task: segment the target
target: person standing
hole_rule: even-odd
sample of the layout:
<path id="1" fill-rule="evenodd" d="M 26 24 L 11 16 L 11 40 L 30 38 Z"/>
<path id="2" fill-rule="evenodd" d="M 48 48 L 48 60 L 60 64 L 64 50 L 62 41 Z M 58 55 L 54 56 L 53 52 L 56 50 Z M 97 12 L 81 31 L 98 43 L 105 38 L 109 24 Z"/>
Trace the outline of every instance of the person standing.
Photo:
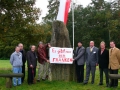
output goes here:
<path id="1" fill-rule="evenodd" d="M 27 57 L 28 71 L 28 84 L 30 85 L 34 83 L 34 79 L 36 75 L 36 71 L 37 61 L 37 55 L 35 51 L 36 50 L 36 46 L 35 45 L 31 45 L 30 49 L 31 47 L 31 50 L 27 52 Z"/>
<path id="2" fill-rule="evenodd" d="M 23 45 L 24 44 L 20 43 L 18 45 L 20 49 L 20 51 L 22 54 L 22 64 L 23 62 L 22 71 L 23 75 L 22 80 L 22 84 L 24 82 L 25 76 L 25 67 L 26 59 L 26 55 L 25 51 L 23 47 Z"/>
<path id="3" fill-rule="evenodd" d="M 100 48 L 98 52 L 98 61 L 100 73 L 100 81 L 99 85 L 103 85 L 103 71 L 105 74 L 106 80 L 106 84 L 107 88 L 109 85 L 109 81 L 108 72 L 109 58 L 109 52 L 105 47 L 105 42 L 102 41 L 100 44 Z"/>
<path id="4" fill-rule="evenodd" d="M 109 50 L 109 64 L 110 74 L 118 74 L 118 71 L 120 63 L 120 52 L 118 48 L 116 48 L 115 43 L 116 42 L 112 41 L 110 42 L 110 46 L 111 48 Z M 118 79 L 112 79 L 111 78 L 110 87 L 117 87 L 118 85 Z"/>
<path id="5" fill-rule="evenodd" d="M 41 77 L 43 81 L 46 79 L 47 71 L 48 73 L 47 63 L 49 62 L 46 50 L 47 50 L 47 47 L 50 47 L 50 44 L 43 45 L 43 42 L 39 42 L 39 46 L 37 51 L 38 55 L 38 63 L 39 61 L 38 66 L 38 77 L 37 81 L 40 82 Z"/>
<path id="6" fill-rule="evenodd" d="M 17 46 L 16 45 L 15 52 L 11 54 L 10 61 L 11 64 L 13 68 L 13 73 L 22 73 L 22 64 L 23 66 L 22 61 L 22 53 L 20 52 L 20 48 Z M 21 85 L 21 77 L 18 78 L 18 80 L 17 79 L 16 77 L 13 77 L 13 86 Z M 18 83 L 16 82 L 18 81 Z"/>
<path id="7" fill-rule="evenodd" d="M 85 56 L 85 49 L 82 45 L 82 43 L 80 40 L 78 43 L 78 47 L 76 49 L 75 54 L 75 58 L 72 60 L 75 61 L 76 67 L 77 81 L 78 83 L 82 83 L 84 79 L 84 70 Z"/>
<path id="8" fill-rule="evenodd" d="M 87 84 L 89 79 L 90 73 L 91 71 L 92 77 L 91 84 L 94 84 L 95 75 L 96 67 L 98 64 L 98 48 L 94 46 L 94 41 L 90 41 L 90 47 L 87 47 L 86 52 L 86 57 L 85 55 L 86 61 L 86 79 L 84 80 L 84 84 Z"/>

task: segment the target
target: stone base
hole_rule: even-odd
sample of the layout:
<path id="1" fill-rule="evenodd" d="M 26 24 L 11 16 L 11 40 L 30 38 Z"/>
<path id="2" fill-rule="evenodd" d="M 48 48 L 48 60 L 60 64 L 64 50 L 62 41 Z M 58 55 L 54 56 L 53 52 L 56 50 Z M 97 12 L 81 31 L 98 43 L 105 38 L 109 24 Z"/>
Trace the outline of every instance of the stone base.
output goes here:
<path id="1" fill-rule="evenodd" d="M 51 81 L 57 80 L 62 81 L 75 81 L 76 80 L 75 77 L 76 77 L 75 70 L 75 65 L 73 64 L 69 65 L 71 64 L 67 65 L 69 64 L 51 64 L 50 69 L 49 78 L 47 78 Z"/>

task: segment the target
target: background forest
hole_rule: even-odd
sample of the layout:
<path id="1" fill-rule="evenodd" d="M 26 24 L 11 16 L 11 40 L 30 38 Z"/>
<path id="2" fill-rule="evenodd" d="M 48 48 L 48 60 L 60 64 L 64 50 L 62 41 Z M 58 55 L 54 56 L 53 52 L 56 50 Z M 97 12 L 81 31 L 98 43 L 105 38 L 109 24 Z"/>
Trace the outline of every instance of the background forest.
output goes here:
<path id="1" fill-rule="evenodd" d="M 11 53 L 14 51 L 14 47 L 19 43 L 23 43 L 26 51 L 29 50 L 29 46 L 34 43 L 37 47 L 39 41 L 43 41 L 45 43 L 50 42 L 51 36 L 52 26 L 52 22 L 57 19 L 56 18 L 58 10 L 59 2 L 59 0 L 49 0 L 48 11 L 48 12 L 41 23 L 36 23 L 39 18 L 41 14 L 41 10 L 39 8 L 35 7 L 35 0 L 18 0 L 16 3 L 16 0 L 0 0 L 0 58 L 3 59 L 7 59 L 9 58 Z M 109 43 L 112 39 L 113 40 L 115 41 L 118 48 L 120 48 L 120 2 L 119 0 L 115 0 L 111 2 L 107 2 L 103 0 L 92 0 L 92 3 L 85 7 L 76 3 L 74 3 L 75 26 L 75 48 L 77 45 L 77 41 L 82 41 L 85 47 L 89 46 L 89 42 L 90 40 L 94 40 L 97 47 L 99 47 L 99 43 L 102 41 L 106 41 L 106 47 L 109 48 Z M 67 25 L 66 25 L 69 31 L 71 44 L 72 44 L 72 17 L 72 10 L 70 10 Z"/>

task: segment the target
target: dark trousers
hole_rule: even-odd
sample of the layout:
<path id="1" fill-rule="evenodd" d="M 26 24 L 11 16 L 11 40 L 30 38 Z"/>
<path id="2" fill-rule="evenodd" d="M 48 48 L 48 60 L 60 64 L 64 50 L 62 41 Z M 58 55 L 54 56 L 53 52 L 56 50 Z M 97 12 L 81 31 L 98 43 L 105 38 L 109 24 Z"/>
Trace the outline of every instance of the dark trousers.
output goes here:
<path id="1" fill-rule="evenodd" d="M 118 79 L 111 79 L 110 86 L 114 86 L 112 87 L 116 86 L 114 87 L 118 86 Z M 118 74 L 118 69 L 114 70 L 110 69 L 110 74 Z"/>
<path id="2" fill-rule="evenodd" d="M 23 65 L 22 68 L 23 77 L 22 78 L 22 84 L 24 82 L 25 76 L 25 65 Z"/>
<path id="3" fill-rule="evenodd" d="M 85 83 L 87 83 L 89 79 L 90 73 L 91 71 L 92 77 L 91 83 L 94 83 L 95 76 L 96 66 L 86 65 L 86 78 Z"/>
<path id="4" fill-rule="evenodd" d="M 108 69 L 106 68 L 102 69 L 104 68 L 99 68 L 100 72 L 100 83 L 103 83 L 103 71 L 105 73 L 106 83 L 107 84 L 109 84 L 109 80 L 108 73 Z"/>
<path id="5" fill-rule="evenodd" d="M 36 76 L 36 68 L 28 68 L 28 84 L 32 84 L 35 76 Z"/>
<path id="6" fill-rule="evenodd" d="M 83 82 L 84 78 L 84 65 L 77 65 L 76 63 L 76 72 L 77 78 L 77 82 Z"/>

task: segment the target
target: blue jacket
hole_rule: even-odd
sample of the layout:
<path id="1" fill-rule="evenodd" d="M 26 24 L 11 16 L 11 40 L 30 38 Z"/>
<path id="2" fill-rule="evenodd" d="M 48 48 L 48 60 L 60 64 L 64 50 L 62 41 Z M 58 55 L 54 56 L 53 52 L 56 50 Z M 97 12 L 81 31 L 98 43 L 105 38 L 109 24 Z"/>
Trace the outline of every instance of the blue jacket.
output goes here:
<path id="1" fill-rule="evenodd" d="M 22 53 L 20 51 L 19 53 L 15 52 L 13 53 L 12 54 L 10 58 L 10 62 L 13 67 L 18 67 L 23 65 L 22 60 Z"/>

